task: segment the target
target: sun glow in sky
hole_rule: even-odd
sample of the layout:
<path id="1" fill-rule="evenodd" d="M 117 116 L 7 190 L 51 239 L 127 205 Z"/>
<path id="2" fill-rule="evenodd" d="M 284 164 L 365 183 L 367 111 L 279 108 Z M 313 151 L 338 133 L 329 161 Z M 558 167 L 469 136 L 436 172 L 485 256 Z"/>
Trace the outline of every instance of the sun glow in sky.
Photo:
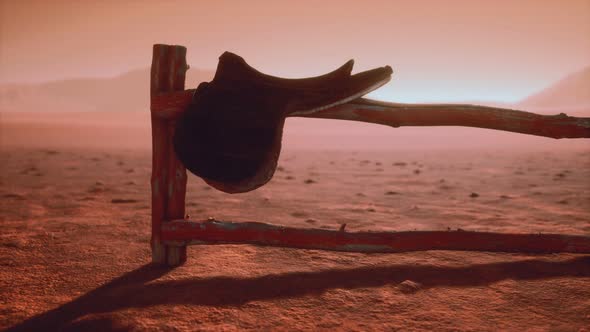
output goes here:
<path id="1" fill-rule="evenodd" d="M 20 0 L 0 2 L 0 82 L 35 82 L 77 77 L 112 76 L 134 68 L 150 66 L 152 43 L 179 43 L 188 47 L 188 61 L 193 68 L 214 69 L 219 55 L 226 50 L 240 54 L 253 66 L 268 74 L 290 77 L 313 76 L 332 70 L 351 58 L 356 60 L 355 71 L 388 64 L 394 68 L 393 81 L 373 94 L 376 98 L 406 102 L 485 100 L 504 102 L 516 101 L 549 85 L 568 74 L 590 65 L 590 0 L 474 1 L 470 0 L 360 1 L 329 0 L 321 1 L 163 1 L 141 0 L 113 1 Z"/>

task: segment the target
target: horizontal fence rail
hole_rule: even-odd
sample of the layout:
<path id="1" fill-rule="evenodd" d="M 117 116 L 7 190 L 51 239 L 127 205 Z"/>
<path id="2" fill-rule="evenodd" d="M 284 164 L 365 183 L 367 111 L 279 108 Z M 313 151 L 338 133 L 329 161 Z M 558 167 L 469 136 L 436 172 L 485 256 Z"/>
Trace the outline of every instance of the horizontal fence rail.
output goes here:
<path id="1" fill-rule="evenodd" d="M 172 145 L 175 123 L 192 101 L 196 89 L 184 89 L 186 65 L 186 48 L 181 45 L 154 45 L 151 72 L 151 97 L 150 101 L 153 151 L 152 166 L 152 259 L 154 263 L 176 266 L 184 263 L 186 259 L 186 246 L 192 244 L 249 244 L 253 245 L 368 253 L 393 253 L 430 250 L 446 250 L 545 253 L 590 253 L 590 237 L 577 235 L 543 234 L 522 234 L 463 231 L 347 232 L 344 227 L 339 230 L 312 229 L 287 227 L 257 222 L 232 222 L 211 220 L 193 221 L 183 219 L 185 210 L 186 172 L 184 167 L 176 157 Z M 485 128 L 555 138 L 590 138 L 590 118 L 572 117 L 556 110 L 557 115 L 543 115 L 511 109 L 462 104 L 407 104 L 383 102 L 360 98 L 344 104 L 307 114 L 291 115 L 305 117 L 359 121 L 396 127 L 407 126 L 460 126 Z"/>
<path id="2" fill-rule="evenodd" d="M 393 232 L 347 232 L 343 230 L 305 229 L 281 226 L 257 222 L 232 222 L 212 220 L 201 221 L 173 220 L 162 225 L 162 240 L 165 244 L 178 246 L 194 244 L 249 244 L 253 245 L 367 253 L 395 253 L 412 251 L 443 250 L 506 252 L 549 253 L 567 252 L 572 253 L 590 253 L 590 237 L 585 236 L 550 234 L 525 234 L 478 232 L 458 230 L 454 231 L 415 231 Z"/>
<path id="3" fill-rule="evenodd" d="M 414 126 L 463 126 L 499 130 L 552 138 L 590 138 L 590 118 L 569 116 L 563 113 L 552 115 L 544 115 L 518 110 L 477 105 L 461 104 L 408 104 L 377 101 L 364 98 L 360 98 L 347 103 L 309 114 L 293 115 L 299 117 L 346 120 L 385 125 L 393 127 Z M 157 95 L 152 97 L 152 115 L 164 119 L 176 119 L 183 113 L 190 103 L 194 94 L 195 89 Z"/>

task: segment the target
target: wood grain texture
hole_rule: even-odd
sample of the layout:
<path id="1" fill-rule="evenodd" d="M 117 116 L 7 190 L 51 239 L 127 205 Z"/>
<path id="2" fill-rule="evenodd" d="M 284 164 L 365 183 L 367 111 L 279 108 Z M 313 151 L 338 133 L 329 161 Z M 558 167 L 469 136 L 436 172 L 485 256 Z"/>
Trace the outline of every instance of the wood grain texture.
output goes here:
<path id="1" fill-rule="evenodd" d="M 152 116 L 163 119 L 177 119 L 185 111 L 192 99 L 196 89 L 188 89 L 181 91 L 176 91 L 168 93 L 156 94 L 151 96 L 151 102 Z"/>
<path id="2" fill-rule="evenodd" d="M 151 179 L 152 195 L 152 234 L 151 238 L 152 256 L 152 262 L 174 266 L 182 264 L 186 261 L 186 247 L 165 245 L 161 242 L 161 228 L 164 223 L 173 219 L 184 218 L 185 208 L 186 180 L 186 170 L 176 157 L 172 145 L 172 139 L 174 128 L 174 120 L 154 116 L 154 105 L 151 103 L 152 143 L 152 175 Z M 151 81 L 150 90 L 152 98 L 158 94 L 184 90 L 185 74 L 188 67 L 186 63 L 186 48 L 181 46 L 159 45 L 154 45 L 151 72 Z"/>
<path id="3" fill-rule="evenodd" d="M 590 138 L 590 118 L 581 118 L 568 116 L 562 112 L 556 115 L 543 115 L 517 110 L 466 104 L 409 104 L 384 102 L 361 98 L 346 104 L 307 115 L 301 115 L 304 117 L 336 119 L 358 121 L 386 125 L 394 127 L 411 126 L 457 126 L 485 128 L 553 138 Z"/>
<path id="4" fill-rule="evenodd" d="M 312 229 L 303 229 L 279 226 L 257 222 L 231 222 L 211 220 L 199 221 L 175 220 L 162 226 L 162 239 L 164 243 L 180 245 L 197 244 L 249 244 L 253 245 L 367 253 L 395 253 L 412 251 L 443 250 L 505 252 L 548 253 L 566 252 L 571 253 L 590 253 L 590 237 L 553 234 L 520 234 L 462 231 L 418 231 L 396 232 L 346 232 L 338 230 Z"/>

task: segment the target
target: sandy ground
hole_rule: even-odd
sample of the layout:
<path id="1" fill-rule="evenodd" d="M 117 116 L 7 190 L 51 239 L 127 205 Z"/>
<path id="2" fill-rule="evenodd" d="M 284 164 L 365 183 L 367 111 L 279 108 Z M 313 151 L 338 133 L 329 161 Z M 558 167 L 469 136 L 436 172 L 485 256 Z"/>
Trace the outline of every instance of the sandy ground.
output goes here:
<path id="1" fill-rule="evenodd" d="M 279 330 L 342 330 L 589 331 L 590 321 L 590 256 L 567 254 L 542 255 L 432 251 L 400 254 L 358 254 L 231 245 L 190 247 L 187 265 L 171 270 L 150 265 L 149 234 L 150 217 L 149 186 L 151 159 L 149 148 L 93 145 L 88 148 L 45 143 L 54 142 L 40 134 L 33 143 L 5 138 L 1 153 L 0 210 L 0 329 L 31 331 L 108 331 Z M 334 151 L 285 149 L 275 178 L 266 186 L 249 194 L 227 195 L 210 188 L 193 175 L 189 177 L 187 211 L 193 219 L 212 218 L 236 221 L 262 221 L 292 226 L 336 229 L 345 222 L 348 230 L 435 230 L 458 229 L 485 231 L 562 233 L 590 235 L 590 146 L 579 145 L 562 151 L 542 146 L 535 149 L 487 149 L 353 150 Z M 26 137 L 45 132 L 22 123 L 3 128 Z M 113 128 L 103 139 L 104 143 L 126 134 Z"/>

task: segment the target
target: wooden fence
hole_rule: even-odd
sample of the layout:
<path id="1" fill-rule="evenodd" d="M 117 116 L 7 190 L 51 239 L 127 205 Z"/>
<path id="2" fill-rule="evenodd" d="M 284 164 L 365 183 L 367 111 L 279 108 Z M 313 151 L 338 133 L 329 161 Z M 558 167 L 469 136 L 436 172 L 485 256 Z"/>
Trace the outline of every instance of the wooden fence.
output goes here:
<path id="1" fill-rule="evenodd" d="M 153 48 L 151 78 L 152 168 L 151 186 L 152 196 L 152 233 L 151 238 L 152 262 L 176 267 L 187 260 L 187 244 L 244 244 L 369 253 L 389 253 L 424 250 L 451 250 L 550 253 L 557 252 L 590 253 L 590 237 L 554 234 L 516 234 L 462 231 L 355 232 L 348 232 L 343 228 L 339 230 L 305 229 L 278 226 L 259 222 L 232 222 L 212 220 L 194 221 L 185 219 L 185 203 L 187 176 L 185 168 L 175 155 L 172 143 L 175 123 L 192 99 L 195 90 L 185 90 L 185 75 L 188 68 L 186 61 L 186 48 L 182 46 L 156 44 Z M 566 137 L 590 137 L 590 119 L 569 117 L 564 114 L 553 116 L 544 116 L 526 112 L 502 110 L 468 105 L 442 105 L 434 118 L 425 105 L 382 103 L 360 99 L 359 101 L 323 111 L 313 117 L 338 118 L 348 117 L 352 120 L 386 124 L 394 126 L 459 125 L 498 129 L 557 138 Z M 381 108 L 387 108 L 388 112 L 384 118 Z M 414 112 L 406 112 L 409 107 Z"/>

